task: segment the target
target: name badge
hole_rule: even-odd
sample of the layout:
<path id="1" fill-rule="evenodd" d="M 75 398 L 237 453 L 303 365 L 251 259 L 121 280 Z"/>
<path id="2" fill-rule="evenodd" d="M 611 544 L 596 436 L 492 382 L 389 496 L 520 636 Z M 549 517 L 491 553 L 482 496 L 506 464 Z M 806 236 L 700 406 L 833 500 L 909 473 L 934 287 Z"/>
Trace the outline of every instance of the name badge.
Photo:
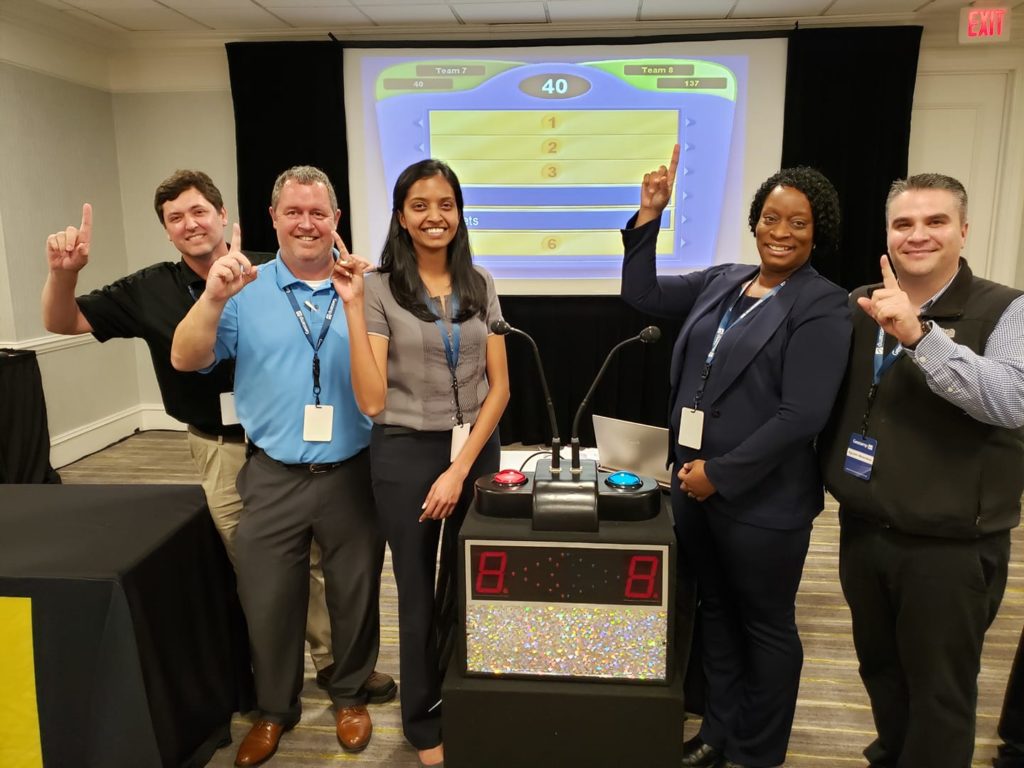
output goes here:
<path id="1" fill-rule="evenodd" d="M 844 463 L 844 471 L 853 476 L 866 481 L 870 478 L 877 447 L 877 440 L 854 432 L 850 438 Z"/>
<path id="2" fill-rule="evenodd" d="M 682 410 L 678 440 L 679 445 L 695 449 L 701 448 L 704 417 L 704 412 L 696 409 L 683 407 Z"/>
<path id="3" fill-rule="evenodd" d="M 453 429 L 451 435 L 451 441 L 450 462 L 453 462 L 461 451 L 469 436 L 471 428 L 471 424 L 465 423 L 460 425 L 456 425 Z"/>
<path id="4" fill-rule="evenodd" d="M 332 439 L 333 417 L 333 405 L 313 405 L 305 405 L 303 432 L 303 440 L 309 442 L 328 442 Z"/>
<path id="5" fill-rule="evenodd" d="M 238 424 L 240 423 L 235 407 L 235 398 L 233 392 L 222 392 L 220 396 L 221 421 L 223 426 Z"/>

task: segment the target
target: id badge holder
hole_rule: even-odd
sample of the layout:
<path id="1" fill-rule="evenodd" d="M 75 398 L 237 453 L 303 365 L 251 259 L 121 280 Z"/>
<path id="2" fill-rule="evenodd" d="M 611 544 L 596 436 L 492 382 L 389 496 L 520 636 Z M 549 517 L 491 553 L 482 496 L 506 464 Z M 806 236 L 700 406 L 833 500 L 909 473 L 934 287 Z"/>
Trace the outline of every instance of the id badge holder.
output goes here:
<path id="1" fill-rule="evenodd" d="M 451 441 L 450 462 L 453 462 L 461 451 L 469 436 L 471 428 L 471 424 L 465 423 L 463 424 L 454 426 L 451 433 Z"/>
<path id="2" fill-rule="evenodd" d="M 303 440 L 307 442 L 328 442 L 332 439 L 333 417 L 333 405 L 314 405 L 310 404 L 305 406 L 303 429 Z"/>
<path id="3" fill-rule="evenodd" d="M 698 409 L 683 407 L 681 415 L 680 426 L 678 441 L 679 445 L 695 449 L 700 449 L 702 441 L 702 437 L 704 418 L 704 412 Z"/>
<path id="4" fill-rule="evenodd" d="M 219 397 L 220 401 L 221 421 L 222 425 L 226 426 L 238 424 L 240 423 L 235 406 L 235 397 L 233 392 L 222 392 Z"/>
<path id="5" fill-rule="evenodd" d="M 877 447 L 877 440 L 868 436 L 857 433 L 853 433 L 850 437 L 843 466 L 844 472 L 865 481 L 870 479 Z"/>

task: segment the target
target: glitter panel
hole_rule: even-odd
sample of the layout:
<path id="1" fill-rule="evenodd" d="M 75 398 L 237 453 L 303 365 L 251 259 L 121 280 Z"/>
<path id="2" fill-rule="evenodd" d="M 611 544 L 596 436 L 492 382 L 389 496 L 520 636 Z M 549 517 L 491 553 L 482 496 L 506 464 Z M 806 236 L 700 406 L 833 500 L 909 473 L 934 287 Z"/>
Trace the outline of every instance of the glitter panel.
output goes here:
<path id="1" fill-rule="evenodd" d="M 611 606 L 584 604 L 540 604 L 475 602 L 467 605 L 466 625 L 467 671 L 476 673 L 605 678 L 627 680 L 665 680 L 667 665 L 667 612 L 663 608 Z"/>

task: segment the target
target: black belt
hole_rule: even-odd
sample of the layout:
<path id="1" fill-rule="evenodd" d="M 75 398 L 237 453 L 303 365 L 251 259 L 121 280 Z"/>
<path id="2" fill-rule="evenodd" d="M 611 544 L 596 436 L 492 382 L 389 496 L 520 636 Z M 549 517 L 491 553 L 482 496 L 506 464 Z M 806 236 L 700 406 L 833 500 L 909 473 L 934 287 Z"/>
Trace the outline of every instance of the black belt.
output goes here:
<path id="1" fill-rule="evenodd" d="M 244 430 L 240 427 L 235 431 L 225 434 L 220 435 L 206 432 L 192 425 L 187 425 L 187 431 L 196 436 L 209 441 L 223 443 L 245 443 L 246 441 Z"/>
<path id="2" fill-rule="evenodd" d="M 279 461 L 270 456 L 263 450 L 249 442 L 249 455 L 257 454 L 261 454 L 271 461 L 280 466 L 290 470 L 313 474 L 322 474 L 327 473 L 352 461 L 357 458 L 368 449 L 364 448 L 349 458 L 337 462 L 321 463 L 304 463 L 292 464 Z"/>

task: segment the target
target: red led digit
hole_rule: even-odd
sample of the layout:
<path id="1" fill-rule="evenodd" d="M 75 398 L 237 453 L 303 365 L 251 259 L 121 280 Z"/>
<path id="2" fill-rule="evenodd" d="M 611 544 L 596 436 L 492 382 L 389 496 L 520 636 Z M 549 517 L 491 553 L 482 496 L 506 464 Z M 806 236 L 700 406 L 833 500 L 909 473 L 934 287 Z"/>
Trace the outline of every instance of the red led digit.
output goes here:
<path id="1" fill-rule="evenodd" d="M 659 558 L 654 555 L 634 555 L 630 560 L 627 575 L 627 580 L 625 590 L 625 597 L 629 599 L 651 599 L 655 592 Z"/>
<path id="2" fill-rule="evenodd" d="M 475 591 L 479 594 L 500 594 L 504 591 L 505 574 L 507 563 L 507 554 L 503 551 L 484 551 L 479 554 L 477 565 L 477 575 L 475 583 Z"/>

